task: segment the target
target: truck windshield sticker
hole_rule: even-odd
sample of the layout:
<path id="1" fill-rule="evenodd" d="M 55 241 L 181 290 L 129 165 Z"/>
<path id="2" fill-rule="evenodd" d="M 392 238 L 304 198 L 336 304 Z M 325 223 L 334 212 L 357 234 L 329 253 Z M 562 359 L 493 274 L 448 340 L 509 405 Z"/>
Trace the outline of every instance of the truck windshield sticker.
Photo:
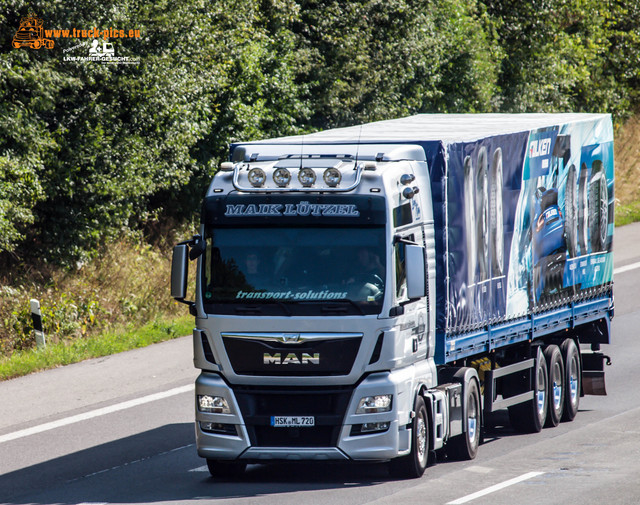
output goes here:
<path id="1" fill-rule="evenodd" d="M 326 290 L 319 291 L 309 290 L 303 292 L 281 291 L 246 291 L 240 290 L 236 295 L 236 299 L 251 299 L 270 300 L 268 299 L 280 300 L 284 299 L 289 300 L 330 300 L 343 299 L 347 298 L 348 292 L 333 292 Z"/>

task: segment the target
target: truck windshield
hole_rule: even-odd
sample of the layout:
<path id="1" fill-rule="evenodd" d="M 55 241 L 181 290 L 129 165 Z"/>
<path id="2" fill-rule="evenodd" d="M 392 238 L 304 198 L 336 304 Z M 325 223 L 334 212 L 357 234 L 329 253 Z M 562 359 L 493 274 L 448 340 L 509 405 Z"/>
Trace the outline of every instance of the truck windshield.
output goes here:
<path id="1" fill-rule="evenodd" d="M 360 228 L 350 227 L 341 228 L 309 227 L 275 228 L 240 228 L 209 229 L 206 235 L 207 246 L 203 268 L 203 301 L 208 312 L 233 314 L 242 313 L 298 315 L 345 314 L 376 314 L 381 310 L 385 287 L 385 245 L 383 227 Z"/>

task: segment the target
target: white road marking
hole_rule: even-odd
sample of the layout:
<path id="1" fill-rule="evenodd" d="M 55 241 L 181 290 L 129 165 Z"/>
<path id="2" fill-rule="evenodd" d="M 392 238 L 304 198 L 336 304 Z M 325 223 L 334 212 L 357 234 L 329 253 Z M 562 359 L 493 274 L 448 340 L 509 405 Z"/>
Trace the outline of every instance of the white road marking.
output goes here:
<path id="1" fill-rule="evenodd" d="M 203 466 L 202 466 L 189 470 L 189 472 L 207 472 L 209 471 L 207 466 L 205 465 Z"/>
<path id="2" fill-rule="evenodd" d="M 485 489 L 450 502 L 446 505 L 460 505 L 466 503 L 475 499 L 500 490 L 524 481 L 544 474 L 546 472 L 529 472 L 518 477 L 508 480 Z"/>
<path id="3" fill-rule="evenodd" d="M 192 384 L 175 388 L 162 392 L 153 394 L 95 410 L 29 428 L 0 436 L 0 443 L 7 442 L 51 430 L 86 420 L 120 411 L 177 395 L 193 391 L 195 386 Z"/>
<path id="4" fill-rule="evenodd" d="M 632 270 L 640 268 L 640 262 L 636 262 L 636 263 L 631 264 L 614 269 L 614 275 L 616 275 Z"/>

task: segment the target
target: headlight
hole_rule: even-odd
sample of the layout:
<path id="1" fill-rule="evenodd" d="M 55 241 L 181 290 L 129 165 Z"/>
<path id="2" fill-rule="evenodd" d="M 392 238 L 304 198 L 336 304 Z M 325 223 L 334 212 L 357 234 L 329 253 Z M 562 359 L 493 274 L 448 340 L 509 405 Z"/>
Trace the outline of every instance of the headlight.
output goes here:
<path id="1" fill-rule="evenodd" d="M 381 395 L 364 397 L 360 401 L 356 413 L 357 414 L 381 413 L 390 411 L 392 406 L 392 395 Z"/>
<path id="2" fill-rule="evenodd" d="M 216 396 L 202 395 L 198 395 L 198 406 L 200 412 L 210 413 L 225 414 L 230 414 L 231 412 L 230 408 L 227 401 L 224 397 Z"/>
<path id="3" fill-rule="evenodd" d="M 316 179 L 316 175 L 314 171 L 310 168 L 304 168 L 299 171 L 298 175 L 298 179 L 304 187 L 309 187 L 314 184 Z"/>
<path id="4" fill-rule="evenodd" d="M 329 168 L 323 172 L 323 178 L 326 184 L 330 187 L 334 187 L 338 186 L 341 180 L 341 173 L 338 169 L 334 168 Z"/>
<path id="5" fill-rule="evenodd" d="M 286 187 L 290 183 L 291 177 L 291 173 L 285 168 L 277 168 L 273 174 L 273 179 L 277 186 L 282 187 Z"/>
<path id="6" fill-rule="evenodd" d="M 248 178 L 252 186 L 256 187 L 260 187 L 264 185 L 266 178 L 266 174 L 262 169 L 258 168 L 254 168 L 249 171 Z"/>

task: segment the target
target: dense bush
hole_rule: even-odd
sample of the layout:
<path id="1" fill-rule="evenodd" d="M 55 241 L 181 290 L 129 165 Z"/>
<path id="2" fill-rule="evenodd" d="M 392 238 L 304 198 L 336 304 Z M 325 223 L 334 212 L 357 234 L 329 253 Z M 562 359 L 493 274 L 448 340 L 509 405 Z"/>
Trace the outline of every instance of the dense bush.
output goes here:
<path id="1" fill-rule="evenodd" d="M 427 0 L 221 0 L 155 1 L 122 0 L 113 5 L 96 0 L 79 3 L 0 1 L 0 42 L 8 48 L 22 16 L 34 11 L 51 28 L 116 27 L 140 29 L 141 39 L 112 39 L 118 55 L 139 58 L 137 66 L 63 62 L 64 50 L 87 40 L 58 38 L 53 50 L 10 49 L 0 55 L 0 250 L 72 265 L 88 259 L 101 244 L 136 230 L 155 219 L 181 219 L 197 211 L 202 192 L 231 140 L 261 138 L 423 112 L 547 111 L 574 110 L 610 111 L 622 118 L 638 102 L 639 67 L 638 63 L 640 7 L 632 0 Z"/>

